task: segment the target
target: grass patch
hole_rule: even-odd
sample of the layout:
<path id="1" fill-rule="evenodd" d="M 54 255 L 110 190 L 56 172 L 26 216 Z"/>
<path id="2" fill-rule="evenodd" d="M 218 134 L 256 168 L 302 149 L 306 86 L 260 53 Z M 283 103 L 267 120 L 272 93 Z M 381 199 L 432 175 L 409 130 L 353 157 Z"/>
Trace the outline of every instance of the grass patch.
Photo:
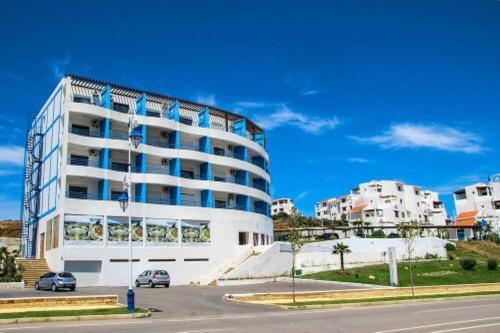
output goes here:
<path id="1" fill-rule="evenodd" d="M 9 313 L 0 313 L 0 319 L 30 318 L 47 317 L 77 316 L 90 315 L 103 315 L 120 314 L 124 314 L 128 313 L 127 308 L 125 307 L 120 307 L 116 308 L 89 309 L 83 310 L 64 310 L 42 311 L 32 311 Z M 134 313 L 145 313 L 146 310 L 138 308 Z"/>
<path id="2" fill-rule="evenodd" d="M 414 286 L 421 286 L 483 283 L 496 283 L 500 282 L 500 269 L 494 270 L 488 270 L 486 263 L 488 257 L 493 257 L 500 247 L 494 243 L 482 244 L 473 244 L 476 243 L 488 243 L 486 242 L 458 242 L 456 250 L 448 252 L 453 254 L 455 260 L 412 261 L 411 265 L 413 270 Z M 339 271 L 326 271 L 303 276 L 304 279 L 316 279 L 320 280 L 374 284 L 388 286 L 390 285 L 389 274 L 389 269 L 387 264 L 376 264 L 357 268 L 347 269 L 342 273 Z M 410 286 L 409 262 L 398 262 L 398 274 L 400 286 Z M 477 265 L 474 270 L 470 271 L 463 270 L 460 265 L 460 259 L 472 258 L 477 260 Z M 481 253 L 479 249 L 489 252 Z"/>
<path id="3" fill-rule="evenodd" d="M 283 303 L 279 305 L 292 306 L 322 305 L 337 304 L 353 304 L 357 303 L 380 302 L 389 301 L 412 300 L 425 299 L 448 298 L 470 296 L 493 295 L 500 295 L 500 291 L 493 291 L 489 292 L 476 292 L 453 294 L 442 294 L 426 295 L 408 296 L 386 297 L 373 298 L 355 299 L 335 300 L 315 301 L 311 301 L 292 303 Z"/>

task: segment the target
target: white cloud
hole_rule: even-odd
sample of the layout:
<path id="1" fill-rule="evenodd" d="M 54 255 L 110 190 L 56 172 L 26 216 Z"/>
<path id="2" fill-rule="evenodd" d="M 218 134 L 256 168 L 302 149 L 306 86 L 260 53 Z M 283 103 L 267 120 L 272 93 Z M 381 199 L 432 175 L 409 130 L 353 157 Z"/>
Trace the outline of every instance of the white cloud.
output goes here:
<path id="1" fill-rule="evenodd" d="M 207 105 L 215 106 L 216 104 L 216 100 L 214 95 L 212 94 L 208 94 L 210 95 L 198 95 L 196 98 L 196 102 Z"/>
<path id="2" fill-rule="evenodd" d="M 450 194 L 468 185 L 486 181 L 486 177 L 484 175 L 476 174 L 472 174 L 470 175 L 462 176 L 445 183 L 432 187 L 430 187 L 431 190 L 439 192 L 441 194 Z"/>
<path id="3" fill-rule="evenodd" d="M 309 194 L 309 191 L 307 190 L 302 192 L 298 195 L 297 196 L 295 200 L 295 202 L 298 202 L 304 198 Z"/>
<path id="4" fill-rule="evenodd" d="M 48 61 L 48 65 L 56 79 L 61 79 L 65 74 L 67 65 L 71 62 L 71 58 L 69 54 L 64 58 L 60 59 L 55 59 Z"/>
<path id="5" fill-rule="evenodd" d="M 23 165 L 24 163 L 24 148 L 20 146 L 15 146 L 12 145 L 8 146 L 0 146 L 0 165 Z"/>
<path id="6" fill-rule="evenodd" d="M 360 163 L 364 164 L 369 162 L 370 161 L 364 158 L 352 157 L 354 158 L 349 158 L 348 161 L 351 162 L 356 163 Z"/>
<path id="7" fill-rule="evenodd" d="M 487 149 L 481 145 L 482 141 L 476 134 L 449 127 L 436 124 L 425 125 L 421 124 L 402 123 L 393 125 L 386 131 L 380 135 L 369 137 L 351 137 L 357 141 L 365 143 L 376 144 L 383 148 L 392 148 L 396 149 L 403 148 L 430 148 L 445 151 L 471 153 L 480 153 Z"/>
<path id="8" fill-rule="evenodd" d="M 287 126 L 292 126 L 297 127 L 311 134 L 317 134 L 328 129 L 333 129 L 339 125 L 339 121 L 337 117 L 327 118 L 314 117 L 293 111 L 284 104 L 280 103 L 275 111 L 268 114 L 259 114 L 254 116 L 255 122 L 264 128 L 264 129 L 271 130 L 278 127 Z"/>

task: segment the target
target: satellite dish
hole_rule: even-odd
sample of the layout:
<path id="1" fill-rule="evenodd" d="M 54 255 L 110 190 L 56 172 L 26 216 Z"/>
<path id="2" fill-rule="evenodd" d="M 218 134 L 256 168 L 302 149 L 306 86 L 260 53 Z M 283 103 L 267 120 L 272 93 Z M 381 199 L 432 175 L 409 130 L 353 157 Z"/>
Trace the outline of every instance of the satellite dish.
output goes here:
<path id="1" fill-rule="evenodd" d="M 500 182 L 500 174 L 496 174 L 492 176 L 491 181 L 494 182 Z"/>

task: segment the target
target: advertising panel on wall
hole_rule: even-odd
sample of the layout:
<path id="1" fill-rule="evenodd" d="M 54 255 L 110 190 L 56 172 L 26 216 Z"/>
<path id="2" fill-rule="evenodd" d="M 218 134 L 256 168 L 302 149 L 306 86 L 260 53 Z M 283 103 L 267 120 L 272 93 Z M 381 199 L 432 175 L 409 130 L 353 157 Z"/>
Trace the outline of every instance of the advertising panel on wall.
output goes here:
<path id="1" fill-rule="evenodd" d="M 108 217 L 107 222 L 108 226 L 107 231 L 108 243 L 111 245 L 125 246 L 128 245 L 128 217 Z M 132 218 L 132 240 L 134 246 L 138 245 L 142 245 L 143 239 L 143 232 L 142 219 L 136 218 Z"/>
<path id="2" fill-rule="evenodd" d="M 64 245 L 92 245 L 96 246 L 103 244 L 103 216 L 74 215 L 70 215 L 66 214 L 64 217 Z"/>
<path id="3" fill-rule="evenodd" d="M 210 226 L 208 221 L 181 221 L 181 240 L 183 246 L 199 246 L 210 245 L 211 238 L 210 233 Z"/>
<path id="4" fill-rule="evenodd" d="M 179 239 L 178 226 L 177 221 L 173 220 L 161 219 L 146 219 L 146 241 L 148 246 L 170 246 L 179 244 Z"/>

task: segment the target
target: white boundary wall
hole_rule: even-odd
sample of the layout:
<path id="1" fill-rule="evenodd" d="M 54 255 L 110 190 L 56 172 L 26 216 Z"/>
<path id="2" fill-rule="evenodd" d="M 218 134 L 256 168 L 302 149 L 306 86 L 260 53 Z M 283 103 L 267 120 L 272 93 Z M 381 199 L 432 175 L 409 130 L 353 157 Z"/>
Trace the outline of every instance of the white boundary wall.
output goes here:
<path id="1" fill-rule="evenodd" d="M 331 254 L 334 244 L 343 243 L 349 246 L 351 253 L 345 254 L 345 266 L 350 267 L 384 262 L 383 252 L 388 252 L 388 247 L 392 246 L 396 247 L 396 255 L 398 260 L 402 260 L 408 257 L 406 244 L 404 239 L 375 239 L 352 238 L 339 240 L 310 243 L 303 246 L 301 252 L 297 254 L 296 263 L 297 269 L 302 269 L 304 274 L 325 270 L 340 268 L 339 255 Z M 232 279 L 269 277 L 289 274 L 291 269 L 292 257 L 291 253 L 286 251 L 290 248 L 289 243 L 277 242 L 275 244 L 258 256 L 249 259 L 228 274 L 225 278 Z M 444 247 L 447 241 L 434 237 L 415 238 L 412 257 L 424 257 L 427 253 L 445 257 L 447 252 Z M 385 258 L 386 262 L 388 258 L 386 254 Z"/>

